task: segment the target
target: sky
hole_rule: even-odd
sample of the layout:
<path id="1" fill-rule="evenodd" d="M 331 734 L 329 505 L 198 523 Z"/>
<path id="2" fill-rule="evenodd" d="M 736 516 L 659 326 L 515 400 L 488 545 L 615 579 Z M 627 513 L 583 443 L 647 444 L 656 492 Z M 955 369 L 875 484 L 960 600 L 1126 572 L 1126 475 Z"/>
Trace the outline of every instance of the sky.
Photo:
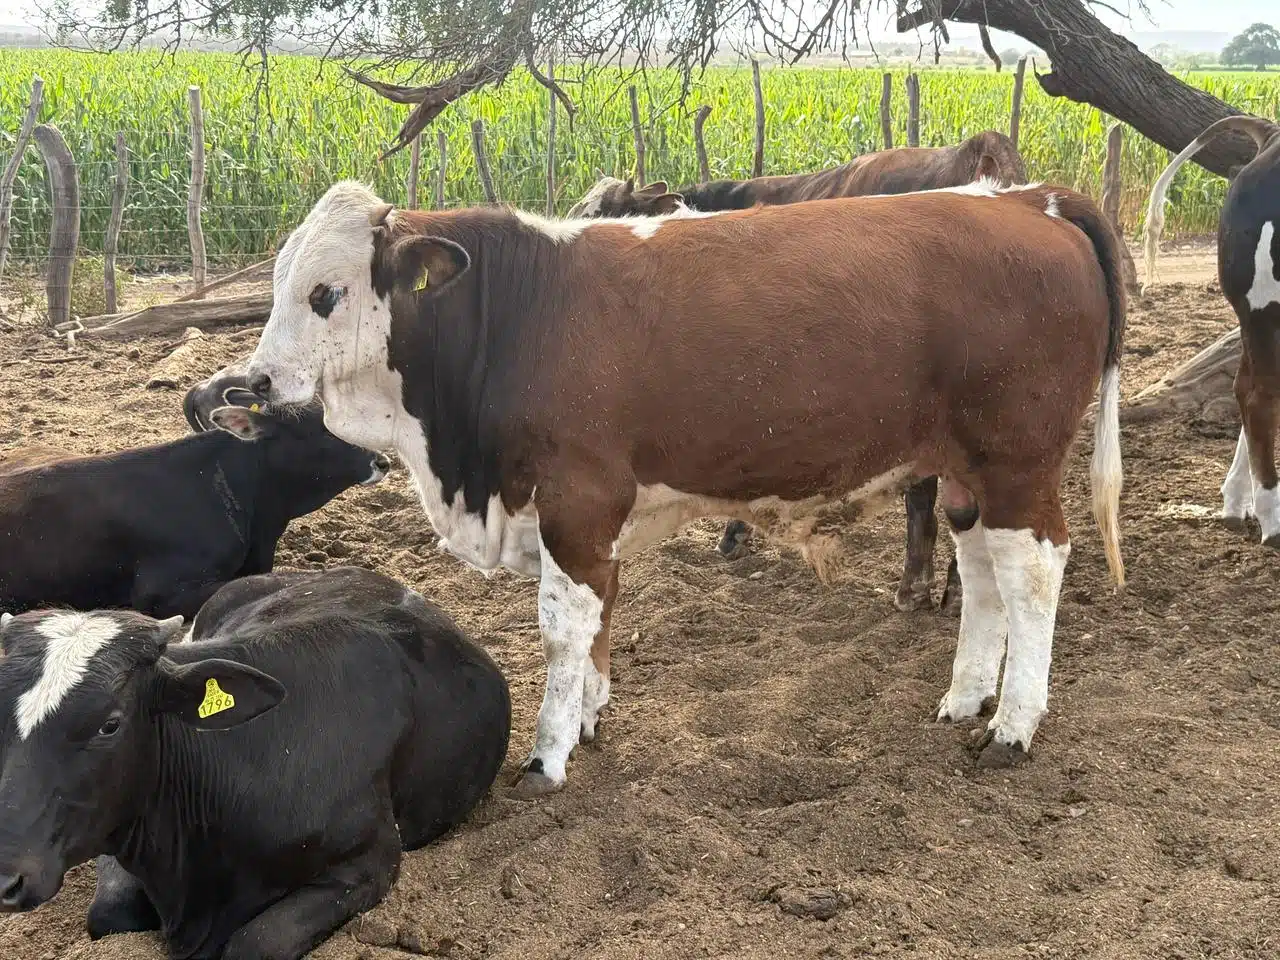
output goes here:
<path id="1" fill-rule="evenodd" d="M 1280 8 L 1275 0 L 1149 0 L 1152 10 L 1150 21 L 1143 17 L 1134 0 L 1112 0 L 1112 5 L 1123 11 L 1127 8 L 1134 12 L 1130 23 L 1098 6 L 1093 9 L 1110 27 L 1124 34 L 1162 30 L 1188 30 L 1224 32 L 1233 35 L 1255 22 L 1270 22 L 1280 27 Z M 32 0 L 0 0 L 0 24 L 17 24 L 38 25 L 40 18 Z M 877 19 L 883 22 L 884 16 L 872 19 L 872 34 L 875 39 L 897 37 L 890 28 L 877 25 Z M 964 27 L 955 32 L 967 32 Z"/>

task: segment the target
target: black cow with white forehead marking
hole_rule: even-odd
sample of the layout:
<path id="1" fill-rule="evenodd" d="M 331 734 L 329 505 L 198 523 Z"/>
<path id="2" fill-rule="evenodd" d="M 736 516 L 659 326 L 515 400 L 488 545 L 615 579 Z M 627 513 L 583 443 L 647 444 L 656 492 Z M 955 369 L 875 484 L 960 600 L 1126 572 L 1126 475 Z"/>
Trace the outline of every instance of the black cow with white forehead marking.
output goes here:
<path id="1" fill-rule="evenodd" d="M 391 465 L 385 456 L 347 443 L 325 430 L 319 405 L 296 414 L 271 417 L 261 410 L 264 401 L 246 389 L 243 371 L 235 364 L 192 388 L 184 400 L 184 413 L 196 433 L 171 442 L 94 457 L 54 456 L 18 457 L 14 465 L 0 468 L 0 542 L 5 543 L 5 562 L 0 565 L 0 611 L 15 613 L 41 606 L 65 606 L 81 610 L 124 607 L 157 616 L 194 616 L 203 602 L 226 581 L 272 570 L 278 541 L 291 521 L 318 509 L 353 485 L 378 483 Z"/>
<path id="2" fill-rule="evenodd" d="M 224 587 L 197 616 L 191 642 L 176 642 L 183 618 L 159 622 L 132 612 L 39 611 L 0 620 L 0 912 L 29 911 L 57 894 L 67 869 L 96 856 L 114 857 L 110 886 L 99 885 L 94 936 L 148 926 L 127 913 L 138 905 L 152 907 L 173 958 L 297 958 L 386 894 L 398 873 L 402 849 L 420 848 L 462 821 L 488 789 L 505 757 L 510 720 L 509 689 L 494 662 L 433 604 L 382 575 L 358 568 L 250 577 Z"/>

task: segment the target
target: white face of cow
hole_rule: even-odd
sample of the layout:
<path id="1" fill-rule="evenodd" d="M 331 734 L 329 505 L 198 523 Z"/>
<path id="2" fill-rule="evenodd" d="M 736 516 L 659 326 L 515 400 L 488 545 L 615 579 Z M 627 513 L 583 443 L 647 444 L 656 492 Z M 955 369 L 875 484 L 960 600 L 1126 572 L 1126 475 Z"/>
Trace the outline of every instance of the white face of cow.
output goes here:
<path id="1" fill-rule="evenodd" d="M 271 315 L 248 367 L 249 383 L 274 403 L 302 404 L 348 384 L 358 381 L 374 368 L 386 369 L 387 343 L 391 316 L 388 303 L 374 291 L 371 268 L 374 251 L 374 227 L 370 220 L 384 219 L 390 208 L 360 183 L 341 182 L 331 188 L 290 236 L 277 257 L 274 275 L 274 301 Z"/>
<path id="2" fill-rule="evenodd" d="M 432 281 L 432 296 L 442 282 L 466 270 L 470 258 L 460 247 L 440 238 L 416 236 L 389 245 L 391 207 L 358 182 L 343 181 L 330 188 L 286 242 L 277 259 L 274 276 L 274 301 L 271 315 L 248 367 L 250 389 L 272 402 L 287 405 L 307 403 L 318 394 L 324 403 L 326 427 L 342 440 L 378 451 L 395 446 L 395 429 L 401 419 L 400 376 L 388 367 L 388 338 L 391 331 L 390 291 L 374 287 L 375 266 L 401 290 L 421 286 L 429 271 Z"/>

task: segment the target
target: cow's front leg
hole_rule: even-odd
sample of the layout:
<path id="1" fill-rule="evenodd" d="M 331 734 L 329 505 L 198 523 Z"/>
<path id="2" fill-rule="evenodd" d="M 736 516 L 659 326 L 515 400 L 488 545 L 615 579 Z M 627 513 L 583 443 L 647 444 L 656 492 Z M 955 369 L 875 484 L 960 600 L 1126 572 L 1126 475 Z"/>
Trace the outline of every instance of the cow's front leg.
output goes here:
<path id="1" fill-rule="evenodd" d="M 611 606 L 616 587 L 617 561 L 610 559 L 608 544 L 616 537 L 620 521 L 609 531 L 593 530 L 580 523 L 571 527 L 557 526 L 550 517 L 540 520 L 540 554 L 539 621 L 547 664 L 547 679 L 533 748 L 513 793 L 518 798 L 531 798 L 556 791 L 565 784 L 568 757 L 581 738 L 588 712 L 594 717 L 608 695 L 607 660 L 598 664 L 590 658 L 598 637 L 602 638 L 598 651 L 608 651 L 606 602 Z M 591 703 L 584 703 L 584 690 L 590 689 Z"/>

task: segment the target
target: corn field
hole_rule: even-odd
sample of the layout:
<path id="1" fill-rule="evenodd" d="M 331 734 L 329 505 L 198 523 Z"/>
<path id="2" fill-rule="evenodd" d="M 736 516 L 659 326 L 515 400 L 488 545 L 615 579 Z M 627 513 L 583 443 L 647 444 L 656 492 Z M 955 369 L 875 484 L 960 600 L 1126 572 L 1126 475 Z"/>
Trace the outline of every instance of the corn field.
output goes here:
<path id="1" fill-rule="evenodd" d="M 229 262 L 269 251 L 335 179 L 362 178 L 389 200 L 404 202 L 409 159 L 407 150 L 380 163 L 378 155 L 407 113 L 314 59 L 282 55 L 272 61 L 269 94 L 258 99 L 255 75 L 242 69 L 237 57 L 206 53 L 97 55 L 45 50 L 0 50 L 0 159 L 6 158 L 25 110 L 32 74 L 46 79 L 41 121 L 58 125 L 79 165 L 82 207 L 81 242 L 86 252 L 101 250 L 114 174 L 114 133 L 124 131 L 130 152 L 130 179 L 121 255 L 139 265 L 179 264 L 188 258 L 185 212 L 189 170 L 187 86 L 200 85 L 204 99 L 207 164 L 204 228 L 211 260 Z M 521 72 L 499 88 L 470 96 L 444 113 L 424 138 L 419 197 L 429 206 L 437 166 L 435 131 L 448 135 L 446 203 L 467 205 L 483 198 L 471 146 L 470 123 L 479 116 L 487 126 L 486 145 L 500 199 L 539 210 L 546 206 L 547 92 Z M 803 172 L 833 165 L 879 147 L 880 69 L 765 68 L 766 173 Z M 749 176 L 753 122 L 750 70 L 717 68 L 704 75 L 682 109 L 677 103 L 677 77 L 660 71 L 636 78 L 646 130 L 647 176 L 677 185 L 698 179 L 691 114 L 703 102 L 714 108 L 704 130 L 713 178 Z M 563 212 L 594 182 L 596 168 L 623 176 L 632 169 L 634 149 L 625 83 L 618 74 L 575 78 L 571 70 L 563 81 L 580 110 L 572 129 L 561 115 L 556 150 L 556 207 Z M 1047 97 L 1028 76 L 1019 142 L 1031 177 L 1099 194 L 1107 118 L 1094 108 Z M 977 70 L 921 70 L 921 144 L 947 145 L 988 127 L 1007 131 L 1013 76 Z M 48 192 L 39 153 L 29 147 L 15 187 L 13 255 L 16 260 L 43 260 L 48 236 Z M 1170 192 L 1169 233 L 1200 234 L 1214 231 L 1226 181 L 1189 164 Z M 1127 231 L 1138 230 L 1147 191 L 1170 155 L 1130 130 L 1124 145 L 1122 215 Z M 1187 80 L 1248 111 L 1275 117 L 1280 107 L 1280 79 L 1275 74 L 1191 74 Z M 906 143 L 905 70 L 897 70 L 894 89 L 895 144 Z"/>

